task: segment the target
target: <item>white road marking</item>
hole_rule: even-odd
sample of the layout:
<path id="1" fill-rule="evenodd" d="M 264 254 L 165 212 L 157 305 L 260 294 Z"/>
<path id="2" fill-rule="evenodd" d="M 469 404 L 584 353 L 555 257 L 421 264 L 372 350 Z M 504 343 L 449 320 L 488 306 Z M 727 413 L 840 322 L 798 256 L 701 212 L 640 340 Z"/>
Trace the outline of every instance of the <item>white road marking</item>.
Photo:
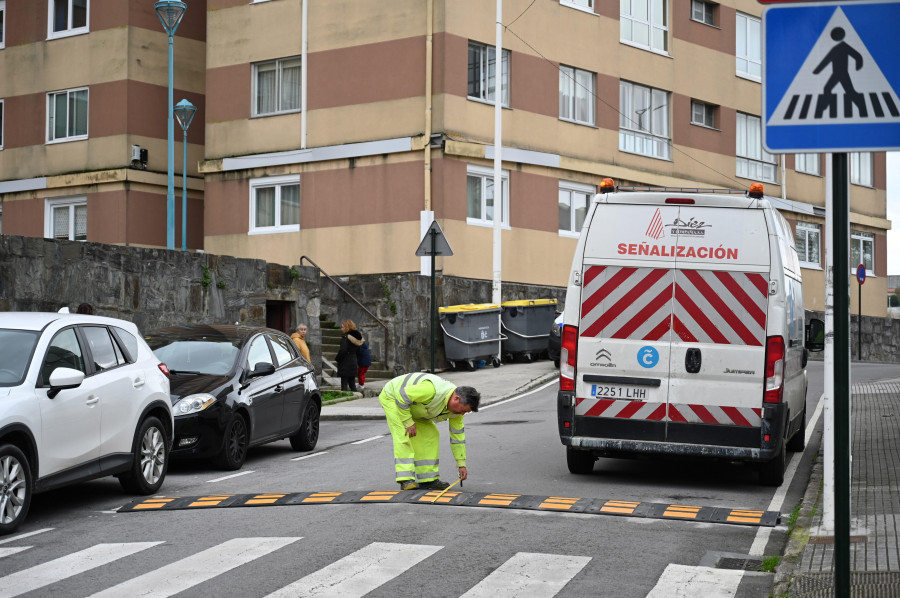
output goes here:
<path id="1" fill-rule="evenodd" d="M 350 444 L 357 445 L 362 444 L 375 440 L 385 437 L 387 435 L 380 435 L 354 442 Z"/>
<path id="2" fill-rule="evenodd" d="M 329 451 L 322 451 L 314 453 L 290 459 L 293 461 L 297 461 L 306 459 L 329 453 L 327 452 Z"/>
<path id="3" fill-rule="evenodd" d="M 654 587 L 645 598 L 693 598 L 699 596 L 706 598 L 733 598 L 736 593 L 744 572 L 737 570 L 731 570 L 670 564 L 666 568 Z"/>
<path id="4" fill-rule="evenodd" d="M 558 379 L 554 380 L 523 394 L 489 405 L 479 408 L 479 412 L 514 401 L 528 396 L 558 383 Z"/>
<path id="5" fill-rule="evenodd" d="M 786 469 L 784 481 L 774 494 L 767 510 L 779 512 L 783 505 L 788 490 L 799 466 L 803 453 L 794 453 L 790 463 Z M 750 555 L 763 555 L 773 528 L 769 527 L 759 527 L 749 552 Z M 808 445 L 824 406 L 824 394 L 820 399 L 806 427 L 805 446 Z"/>
<path id="6" fill-rule="evenodd" d="M 247 470 L 238 473 L 218 478 L 210 480 L 207 480 L 207 483 L 212 483 L 226 480 L 234 478 L 245 475 L 251 474 L 255 472 L 254 470 Z"/>
<path id="7" fill-rule="evenodd" d="M 32 548 L 31 546 L 26 546 L 24 547 L 4 547 L 0 548 L 0 559 Z"/>
<path id="8" fill-rule="evenodd" d="M 149 598 L 164 598 L 179 593 L 237 567 L 259 558 L 301 539 L 300 537 L 263 537 L 259 538 L 236 538 L 185 558 L 92 595 L 90 598 L 114 598 L 122 596 Z"/>
<path id="9" fill-rule="evenodd" d="M 22 539 L 28 537 L 53 530 L 55 528 L 46 528 L 44 529 L 38 530 L 26 533 L 20 534 L 16 536 L 0 540 L 0 544 L 4 544 L 17 541 Z"/>
<path id="10" fill-rule="evenodd" d="M 0 578 L 0 598 L 10 598 L 32 591 L 85 572 L 163 543 L 164 542 L 137 542 L 133 543 L 103 543 L 56 559 Z"/>
<path id="11" fill-rule="evenodd" d="M 590 557 L 518 552 L 460 598 L 513 598 L 523 596 L 531 598 L 552 598 L 592 559 Z"/>
<path id="12" fill-rule="evenodd" d="M 271 594 L 266 598 L 307 598 L 311 597 L 346 598 L 356 598 L 361 597 L 401 574 L 442 548 L 441 546 L 419 545 L 375 542 L 333 563 L 290 584 Z"/>

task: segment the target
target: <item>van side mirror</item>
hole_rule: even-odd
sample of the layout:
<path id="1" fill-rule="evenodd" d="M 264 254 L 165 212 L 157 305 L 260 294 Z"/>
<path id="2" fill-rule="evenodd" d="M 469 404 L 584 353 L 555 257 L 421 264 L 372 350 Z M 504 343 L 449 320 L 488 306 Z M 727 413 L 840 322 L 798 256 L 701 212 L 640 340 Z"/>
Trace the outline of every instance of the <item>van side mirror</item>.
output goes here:
<path id="1" fill-rule="evenodd" d="M 812 318 L 806 326 L 806 340 L 805 338 L 806 349 L 811 352 L 818 352 L 824 350 L 825 325 L 823 320 Z"/>

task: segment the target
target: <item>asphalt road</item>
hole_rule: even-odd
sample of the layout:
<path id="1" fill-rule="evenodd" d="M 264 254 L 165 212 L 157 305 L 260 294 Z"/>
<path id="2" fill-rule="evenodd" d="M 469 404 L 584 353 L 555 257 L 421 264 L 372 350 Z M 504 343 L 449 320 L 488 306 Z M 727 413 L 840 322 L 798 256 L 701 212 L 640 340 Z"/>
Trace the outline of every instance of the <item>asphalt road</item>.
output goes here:
<path id="1" fill-rule="evenodd" d="M 724 555 L 781 554 L 787 525 L 766 528 L 660 519 L 424 504 L 319 504 L 275 507 L 118 513 L 114 510 L 132 500 L 109 478 L 37 496 L 27 523 L 16 535 L 0 539 L 0 596 L 87 596 L 103 591 L 110 596 L 267 596 L 282 589 L 283 595 L 363 595 L 365 579 L 383 581 L 366 596 L 505 596 L 503 588 L 521 589 L 521 595 L 637 597 L 671 595 L 688 578 L 696 594 L 703 581 L 698 572 Z M 821 435 L 820 419 L 804 454 L 792 456 L 794 482 L 778 490 L 757 485 L 756 472 L 748 465 L 659 461 L 599 460 L 591 476 L 570 475 L 555 427 L 555 383 L 509 402 L 495 405 L 466 417 L 470 476 L 463 491 L 604 499 L 790 512 L 802 494 Z M 162 492 L 167 496 L 209 496 L 245 493 L 393 490 L 391 444 L 384 421 L 323 421 L 318 449 L 312 453 L 295 453 L 285 441 L 254 449 L 240 472 L 221 472 L 203 464 L 174 464 Z M 768 595 L 773 581 L 770 574 L 727 571 L 713 581 L 716 592 L 733 585 L 739 598 Z M 854 365 L 854 382 L 900 376 L 900 366 Z M 821 392 L 821 361 L 809 365 L 808 417 L 812 417 Z M 445 429 L 442 438 L 442 478 L 455 481 L 456 473 Z M 360 563 L 379 563 L 382 576 L 343 574 L 337 567 L 361 567 Z M 343 576 L 362 586 L 333 586 Z"/>

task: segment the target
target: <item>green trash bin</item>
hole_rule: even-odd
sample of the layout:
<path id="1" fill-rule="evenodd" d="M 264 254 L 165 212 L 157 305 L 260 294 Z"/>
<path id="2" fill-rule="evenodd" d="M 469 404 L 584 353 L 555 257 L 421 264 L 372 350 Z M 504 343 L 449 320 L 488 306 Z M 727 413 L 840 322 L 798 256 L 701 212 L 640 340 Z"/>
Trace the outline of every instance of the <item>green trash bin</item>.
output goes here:
<path id="1" fill-rule="evenodd" d="M 446 357 L 451 367 L 457 369 L 464 366 L 470 370 L 474 370 L 476 362 L 481 360 L 490 361 L 494 367 L 500 367 L 500 361 L 502 336 L 500 330 L 500 318 L 501 308 L 496 304 L 486 303 L 439 307 L 440 324 L 444 334 L 444 345 Z"/>
<path id="2" fill-rule="evenodd" d="M 501 304 L 502 311 L 501 320 L 502 332 L 504 336 L 502 343 L 503 354 L 507 361 L 513 361 L 518 355 L 530 363 L 547 351 L 550 331 L 556 317 L 557 299 L 538 299 L 536 300 L 526 300 L 506 301 Z"/>

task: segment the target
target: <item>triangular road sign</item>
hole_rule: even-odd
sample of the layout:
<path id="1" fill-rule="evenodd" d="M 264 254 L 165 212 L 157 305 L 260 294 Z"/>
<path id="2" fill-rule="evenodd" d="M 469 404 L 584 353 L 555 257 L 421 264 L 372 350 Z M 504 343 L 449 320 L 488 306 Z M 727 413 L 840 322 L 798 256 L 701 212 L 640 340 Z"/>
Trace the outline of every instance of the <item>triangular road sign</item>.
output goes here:
<path id="1" fill-rule="evenodd" d="M 880 69 L 842 9 L 838 5 L 778 105 L 767 122 L 767 126 L 792 125 L 831 125 L 900 123 L 900 99 Z M 776 55 L 767 58 L 777 60 Z"/>
<path id="2" fill-rule="evenodd" d="M 442 230 L 437 221 L 433 221 L 415 253 L 416 256 L 452 256 L 453 252 Z M 432 252 L 432 238 L 434 242 L 434 249 Z"/>

